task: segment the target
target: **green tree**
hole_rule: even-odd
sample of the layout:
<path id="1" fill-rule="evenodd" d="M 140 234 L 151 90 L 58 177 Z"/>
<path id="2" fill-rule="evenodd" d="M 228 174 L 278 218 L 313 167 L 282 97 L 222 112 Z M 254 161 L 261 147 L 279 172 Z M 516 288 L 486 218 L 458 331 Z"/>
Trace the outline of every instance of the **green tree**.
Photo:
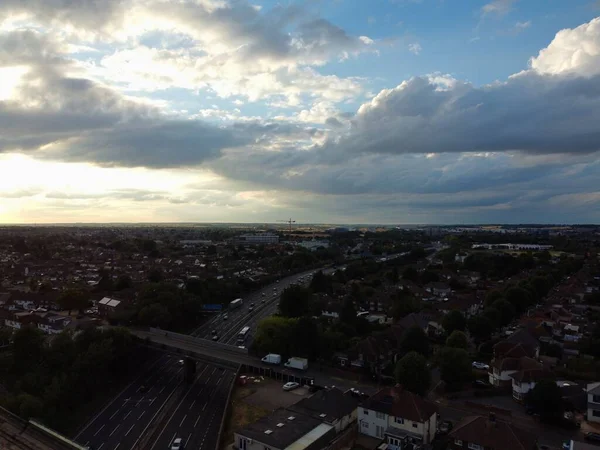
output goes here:
<path id="1" fill-rule="evenodd" d="M 559 419 L 562 417 L 564 410 L 564 404 L 560 389 L 554 381 L 550 380 L 540 380 L 535 386 L 526 396 L 525 401 L 539 414 L 541 419 L 548 421 Z"/>
<path id="2" fill-rule="evenodd" d="M 504 296 L 502 292 L 497 290 L 492 290 L 487 293 L 484 300 L 484 307 L 487 307 L 491 306 L 497 301 L 501 299 L 504 299 Z"/>
<path id="3" fill-rule="evenodd" d="M 409 391 L 422 396 L 427 392 L 431 382 L 431 375 L 425 357 L 416 352 L 409 352 L 396 363 L 394 374 L 396 382 L 400 384 Z"/>
<path id="4" fill-rule="evenodd" d="M 452 334 L 452 332 L 456 330 L 460 331 L 464 331 L 466 327 L 466 319 L 464 315 L 460 311 L 456 310 L 452 310 L 442 318 L 442 326 L 448 335 Z"/>
<path id="5" fill-rule="evenodd" d="M 531 303 L 531 297 L 529 292 L 525 289 L 521 287 L 512 287 L 507 290 L 505 294 L 506 300 L 511 303 L 517 312 L 521 312 L 525 310 Z"/>
<path id="6" fill-rule="evenodd" d="M 499 311 L 500 317 L 499 321 L 500 325 L 506 325 L 510 323 L 516 315 L 516 311 L 513 305 L 508 301 L 501 297 L 500 299 L 493 303 L 493 308 Z"/>
<path id="7" fill-rule="evenodd" d="M 471 362 L 468 354 L 466 350 L 456 348 L 446 347 L 441 349 L 436 353 L 436 357 L 439 366 L 441 379 L 447 384 L 448 389 L 453 390 L 460 388 L 464 383 L 470 381 L 472 378 Z"/>
<path id="8" fill-rule="evenodd" d="M 446 340 L 446 346 L 448 347 L 464 349 L 468 349 L 468 340 L 466 334 L 463 332 L 458 330 L 454 330 Z"/>
<path id="9" fill-rule="evenodd" d="M 418 326 L 412 326 L 406 330 L 401 339 L 400 344 L 400 353 L 405 354 L 412 352 L 416 352 L 424 356 L 428 356 L 429 352 L 429 339 L 423 330 Z"/>
<path id="10" fill-rule="evenodd" d="M 311 294 L 310 290 L 298 285 L 292 285 L 284 290 L 281 296 L 279 307 L 280 315 L 287 317 L 300 317 L 308 313 L 310 309 Z"/>
<path id="11" fill-rule="evenodd" d="M 129 289 L 133 287 L 133 282 L 130 276 L 125 274 L 123 274 L 118 277 L 115 283 L 114 289 L 117 291 L 120 291 L 125 289 Z"/>
<path id="12" fill-rule="evenodd" d="M 490 337 L 493 330 L 492 324 L 489 319 L 481 315 L 470 317 L 467 323 L 467 327 L 470 334 L 473 338 L 479 341 L 487 339 Z"/>
<path id="13" fill-rule="evenodd" d="M 16 372 L 20 374 L 27 371 L 35 370 L 41 362 L 45 344 L 44 335 L 42 331 L 32 326 L 26 326 L 14 332 L 13 341 L 13 367 Z"/>
<path id="14" fill-rule="evenodd" d="M 159 327 L 167 327 L 171 320 L 171 315 L 166 307 L 158 303 L 154 303 L 144 307 L 139 311 L 138 315 L 138 319 L 140 324 L 148 326 Z"/>
<path id="15" fill-rule="evenodd" d="M 417 312 L 421 309 L 421 305 L 418 299 L 413 296 L 407 292 L 403 290 L 399 290 L 391 295 L 392 304 L 391 313 L 392 317 L 396 320 L 398 320 L 406 316 L 411 313 Z"/>
<path id="16" fill-rule="evenodd" d="M 414 267 L 410 266 L 405 268 L 402 274 L 402 278 L 410 281 L 415 282 L 417 281 L 419 276 L 417 271 Z"/>
<path id="17" fill-rule="evenodd" d="M 331 277 L 327 276 L 320 270 L 313 275 L 310 284 L 310 288 L 312 292 L 331 293 L 332 289 L 332 282 Z"/>
<path id="18" fill-rule="evenodd" d="M 155 268 L 155 269 L 150 270 L 148 274 L 148 281 L 152 283 L 158 283 L 164 280 L 164 275 L 163 271 L 159 268 Z"/>
<path id="19" fill-rule="evenodd" d="M 61 293 L 57 299 L 57 302 L 60 308 L 64 310 L 68 310 L 68 314 L 70 315 L 72 310 L 81 310 L 88 306 L 89 302 L 87 294 L 84 291 L 72 289 L 70 289 Z"/>
<path id="20" fill-rule="evenodd" d="M 260 353 L 274 353 L 284 355 L 290 355 L 290 347 L 292 336 L 297 320 L 279 316 L 273 316 L 263 319 L 258 325 L 254 335 L 253 344 L 254 348 Z"/>
<path id="21" fill-rule="evenodd" d="M 27 421 L 31 418 L 38 418 L 41 416 L 43 409 L 43 403 L 39 398 L 29 394 L 23 393 L 18 396 L 17 399 L 19 403 L 19 416 Z"/>

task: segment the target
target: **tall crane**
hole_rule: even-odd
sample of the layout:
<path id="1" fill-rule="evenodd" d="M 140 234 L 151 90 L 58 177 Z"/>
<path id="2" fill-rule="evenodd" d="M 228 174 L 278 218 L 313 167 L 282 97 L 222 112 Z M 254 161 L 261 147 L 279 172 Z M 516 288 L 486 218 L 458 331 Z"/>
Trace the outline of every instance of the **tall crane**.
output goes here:
<path id="1" fill-rule="evenodd" d="M 296 223 L 296 221 L 290 218 L 287 220 L 278 220 L 278 222 L 284 222 L 289 224 L 289 231 L 291 234 L 292 228 L 292 223 Z"/>

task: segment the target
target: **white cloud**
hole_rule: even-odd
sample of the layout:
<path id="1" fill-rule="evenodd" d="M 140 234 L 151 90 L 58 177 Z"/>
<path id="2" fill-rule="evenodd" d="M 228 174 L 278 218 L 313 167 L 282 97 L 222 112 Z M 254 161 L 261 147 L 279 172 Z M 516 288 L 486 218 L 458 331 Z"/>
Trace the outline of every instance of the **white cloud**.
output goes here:
<path id="1" fill-rule="evenodd" d="M 481 9 L 482 16 L 491 16 L 489 15 L 503 16 L 510 12 L 514 4 L 518 0 L 494 0 L 484 5 Z"/>
<path id="2" fill-rule="evenodd" d="M 410 52 L 416 55 L 419 55 L 422 50 L 422 49 L 421 45 L 417 42 L 413 43 L 410 43 L 408 47 Z"/>
<path id="3" fill-rule="evenodd" d="M 531 68 L 540 73 L 547 74 L 570 74 L 588 76 L 600 75 L 600 18 L 596 18 L 573 29 L 565 29 L 558 32 L 548 47 L 541 50 L 537 57 L 531 58 L 530 63 Z"/>

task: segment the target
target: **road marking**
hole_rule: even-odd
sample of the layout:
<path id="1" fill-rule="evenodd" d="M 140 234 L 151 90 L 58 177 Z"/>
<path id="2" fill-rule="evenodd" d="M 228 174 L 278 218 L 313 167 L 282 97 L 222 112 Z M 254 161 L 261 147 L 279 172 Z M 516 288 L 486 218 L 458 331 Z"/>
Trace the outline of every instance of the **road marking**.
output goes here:
<path id="1" fill-rule="evenodd" d="M 180 423 L 179 427 L 181 427 L 187 416 L 187 414 L 185 415 L 184 416 L 181 422 Z"/>
<path id="2" fill-rule="evenodd" d="M 169 446 L 172 442 L 173 444 L 174 439 L 175 439 L 177 434 L 176 433 L 172 436 L 174 437 L 169 441 Z"/>
<path id="3" fill-rule="evenodd" d="M 190 433 L 187 439 L 186 439 L 184 447 L 187 447 L 187 445 L 190 439 L 192 434 Z"/>
<path id="4" fill-rule="evenodd" d="M 131 411 L 127 411 L 129 412 L 124 416 L 123 420 L 125 420 L 131 413 Z"/>
<path id="5" fill-rule="evenodd" d="M 195 398 L 194 400 L 190 406 L 189 410 L 190 408 L 191 410 L 194 405 L 196 401 Z"/>
<path id="6" fill-rule="evenodd" d="M 137 420 L 141 419 L 145 412 L 146 411 L 142 411 L 142 413 L 140 415 Z"/>
<path id="7" fill-rule="evenodd" d="M 98 448 L 98 450 L 99 450 L 103 447 L 104 443 L 102 443 Z"/>
<path id="8" fill-rule="evenodd" d="M 132 425 L 128 431 L 126 432 L 125 436 L 127 436 L 135 426 L 135 425 L 136 424 Z"/>
<path id="9" fill-rule="evenodd" d="M 203 412 L 205 410 L 208 403 L 208 400 L 204 405 L 202 409 Z"/>
<path id="10" fill-rule="evenodd" d="M 196 428 L 198 422 L 201 417 L 201 415 L 199 415 L 194 425 L 194 428 Z"/>
<path id="11" fill-rule="evenodd" d="M 165 386 L 163 386 L 163 387 L 159 392 L 159 394 L 162 394 L 163 390 L 164 392 Z"/>
<path id="12" fill-rule="evenodd" d="M 115 415 L 119 412 L 121 408 L 117 409 L 110 417 L 109 420 L 112 420 Z"/>
<path id="13" fill-rule="evenodd" d="M 105 425 L 104 423 L 101 427 L 94 435 L 95 437 L 105 426 Z"/>
<path id="14" fill-rule="evenodd" d="M 115 448 L 113 449 L 116 450 L 119 448 L 120 444 L 119 442 Z"/>
<path id="15" fill-rule="evenodd" d="M 120 424 L 118 424 L 115 428 L 110 434 L 109 437 L 111 437 L 116 431 L 120 426 Z"/>

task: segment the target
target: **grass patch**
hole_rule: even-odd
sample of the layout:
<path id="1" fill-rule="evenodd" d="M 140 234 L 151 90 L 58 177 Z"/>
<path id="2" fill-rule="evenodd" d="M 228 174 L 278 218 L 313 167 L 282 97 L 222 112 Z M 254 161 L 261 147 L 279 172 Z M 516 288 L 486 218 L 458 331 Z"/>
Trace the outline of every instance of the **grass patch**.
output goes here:
<path id="1" fill-rule="evenodd" d="M 250 424 L 271 413 L 272 411 L 246 402 L 245 398 L 255 393 L 258 389 L 250 387 L 238 387 L 236 386 L 233 393 L 230 413 L 226 423 L 225 436 L 223 441 L 225 446 L 234 442 L 234 432 Z"/>

